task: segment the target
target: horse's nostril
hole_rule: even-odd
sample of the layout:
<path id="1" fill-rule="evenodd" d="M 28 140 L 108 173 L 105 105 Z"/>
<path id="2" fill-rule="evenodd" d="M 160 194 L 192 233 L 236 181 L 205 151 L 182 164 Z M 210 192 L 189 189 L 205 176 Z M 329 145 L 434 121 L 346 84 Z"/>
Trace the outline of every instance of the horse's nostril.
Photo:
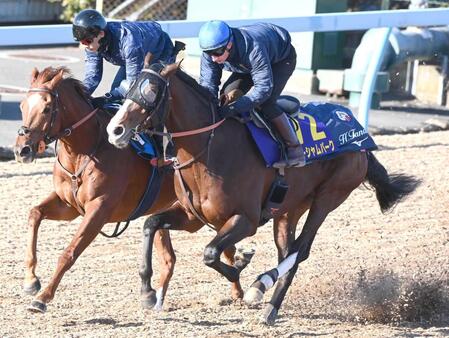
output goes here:
<path id="1" fill-rule="evenodd" d="M 23 147 L 20 151 L 20 156 L 26 156 L 30 154 L 32 150 L 30 146 L 27 146 Z"/>
<path id="2" fill-rule="evenodd" d="M 121 136 L 119 135 L 123 134 L 124 130 L 124 128 L 120 126 L 117 126 L 114 130 L 113 132 L 115 136 Z"/>

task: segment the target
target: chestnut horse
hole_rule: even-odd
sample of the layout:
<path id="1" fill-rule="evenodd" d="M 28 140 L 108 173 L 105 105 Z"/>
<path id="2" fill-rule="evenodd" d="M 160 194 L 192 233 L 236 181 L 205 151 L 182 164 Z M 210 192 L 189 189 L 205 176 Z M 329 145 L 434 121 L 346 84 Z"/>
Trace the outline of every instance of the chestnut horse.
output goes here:
<path id="1" fill-rule="evenodd" d="M 37 69 L 32 70 L 31 86 L 26 97 L 21 103 L 23 126 L 20 128 L 15 147 L 16 160 L 25 163 L 33 162 L 36 152 L 45 149 L 45 144 L 55 139 L 59 139 L 57 155 L 53 170 L 54 191 L 42 202 L 30 210 L 28 222 L 29 229 L 25 265 L 24 291 L 28 294 L 37 294 L 28 309 L 34 311 L 45 312 L 49 301 L 53 299 L 57 288 L 64 274 L 99 233 L 105 223 L 126 220 L 136 208 L 152 174 L 150 162 L 139 157 L 130 149 L 119 150 L 111 145 L 107 140 L 105 129 L 110 117 L 102 111 L 94 111 L 81 83 L 73 78 L 65 76 L 68 72 L 65 68 L 47 68 L 39 73 Z M 71 242 L 59 258 L 56 270 L 47 287 L 39 292 L 41 285 L 35 273 L 37 262 L 36 250 L 38 229 L 43 219 L 70 221 L 81 215 L 83 219 Z M 161 267 L 160 287 L 158 296 L 163 298 L 174 269 L 175 257 L 168 231 L 164 230 L 158 233 L 156 245 Z M 167 208 L 176 201 L 173 184 L 173 173 L 166 173 L 162 180 L 160 194 L 151 207 L 143 213 L 147 215 Z"/>
<path id="2" fill-rule="evenodd" d="M 162 123 L 168 132 L 164 135 L 174 142 L 176 154 L 175 167 L 175 190 L 179 200 L 166 211 L 152 215 L 145 222 L 144 227 L 150 243 L 146 246 L 150 251 L 156 229 L 199 229 L 207 222 L 216 228 L 218 233 L 206 247 L 204 253 L 204 263 L 219 272 L 231 282 L 238 282 L 242 266 L 228 265 L 220 260 L 221 253 L 244 238 L 255 234 L 260 222 L 263 203 L 276 174 L 275 169 L 266 167 L 245 126 L 235 119 L 219 120 L 213 98 L 176 64 L 166 66 L 155 64 L 145 68 L 129 91 L 124 104 L 108 125 L 109 141 L 119 147 L 124 147 L 129 141 L 133 129 L 148 128 L 158 135 Z M 285 176 L 289 189 L 279 210 L 274 215 L 274 238 L 278 251 L 279 262 L 292 250 L 297 251 L 296 265 L 308 258 L 316 233 L 328 214 L 344 202 L 353 190 L 366 181 L 374 188 L 382 211 L 386 211 L 415 189 L 419 181 L 405 175 L 389 175 L 372 153 L 359 151 L 344 153 L 330 160 L 313 162 L 302 168 L 285 168 Z M 292 269 L 293 273 L 280 278 L 263 320 L 269 324 L 273 323 L 296 270 Z M 299 219 L 308 209 L 309 213 L 298 239 L 294 242 L 296 227 Z M 147 253 L 147 267 L 151 275 L 151 254 Z"/>

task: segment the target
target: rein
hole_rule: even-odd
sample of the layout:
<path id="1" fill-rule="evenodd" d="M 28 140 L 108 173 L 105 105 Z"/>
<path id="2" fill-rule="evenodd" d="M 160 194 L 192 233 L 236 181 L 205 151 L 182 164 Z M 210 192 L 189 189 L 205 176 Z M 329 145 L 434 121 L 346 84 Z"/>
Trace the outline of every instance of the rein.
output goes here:
<path id="1" fill-rule="evenodd" d="M 223 119 L 211 125 L 202 128 L 191 130 L 180 132 L 173 132 L 175 133 L 167 132 L 149 131 L 147 132 L 152 135 L 164 136 L 170 139 L 182 137 L 195 135 L 203 133 L 215 129 L 221 125 L 225 120 L 226 119 Z"/>

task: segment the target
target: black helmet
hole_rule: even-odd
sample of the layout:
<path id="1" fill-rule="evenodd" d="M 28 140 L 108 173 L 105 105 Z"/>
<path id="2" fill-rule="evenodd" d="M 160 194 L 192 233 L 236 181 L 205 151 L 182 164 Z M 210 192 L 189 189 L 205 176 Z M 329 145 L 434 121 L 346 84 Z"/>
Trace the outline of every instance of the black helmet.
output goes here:
<path id="1" fill-rule="evenodd" d="M 97 11 L 93 9 L 85 9 L 78 13 L 74 19 L 72 28 L 73 36 L 76 41 L 79 41 L 97 36 L 100 31 L 105 30 L 107 24 L 105 19 L 102 14 Z"/>

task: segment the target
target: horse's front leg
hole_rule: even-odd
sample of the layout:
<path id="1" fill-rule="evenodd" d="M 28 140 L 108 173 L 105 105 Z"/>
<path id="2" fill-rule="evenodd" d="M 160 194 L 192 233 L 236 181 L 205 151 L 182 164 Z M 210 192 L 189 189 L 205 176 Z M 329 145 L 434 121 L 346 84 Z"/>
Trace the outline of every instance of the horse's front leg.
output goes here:
<path id="1" fill-rule="evenodd" d="M 222 252 L 226 261 L 229 265 L 237 267 L 240 271 L 249 263 L 252 258 L 254 254 L 254 250 L 250 250 L 246 251 L 239 249 L 236 255 L 236 248 L 234 245 L 226 249 Z M 231 297 L 233 300 L 242 299 L 244 295 L 240 282 L 239 278 L 237 281 L 231 283 Z"/>
<path id="2" fill-rule="evenodd" d="M 176 256 L 173 249 L 169 232 L 168 230 L 157 230 L 155 234 L 154 243 L 159 262 L 160 272 L 159 287 L 156 293 L 156 304 L 154 304 L 154 310 L 162 310 L 163 304 L 170 280 L 173 274 L 174 268 L 176 261 Z"/>
<path id="3" fill-rule="evenodd" d="M 55 192 L 52 192 L 44 201 L 30 210 L 28 221 L 28 232 L 27 245 L 25 257 L 25 274 L 23 286 L 23 289 L 26 294 L 34 295 L 40 290 L 41 286 L 39 279 L 35 273 L 37 262 L 37 253 L 36 255 L 38 233 L 39 227 L 43 219 L 71 221 L 79 215 L 79 214 L 76 210 L 62 201 Z"/>
<path id="4" fill-rule="evenodd" d="M 250 261 L 253 255 L 249 255 L 246 259 L 241 259 L 232 266 L 221 262 L 220 257 L 224 250 L 233 246 L 239 241 L 256 233 L 257 227 L 257 222 L 251 222 L 245 215 L 234 215 L 224 224 L 215 237 L 206 247 L 204 253 L 204 263 L 208 266 L 216 270 L 231 282 L 238 282 L 240 273 Z"/>
<path id="5" fill-rule="evenodd" d="M 191 220 L 185 212 L 178 202 L 162 213 L 149 216 L 144 224 L 143 235 L 143 258 L 139 272 L 141 279 L 141 303 L 143 308 L 148 309 L 161 309 L 163 304 L 166 288 L 166 286 L 164 291 L 164 283 L 161 287 L 157 293 L 151 286 L 151 279 L 153 274 L 152 263 L 152 252 L 154 239 L 158 230 L 166 230 L 170 229 L 177 230 L 187 230 L 186 226 L 199 226 L 198 220 Z M 167 245 L 167 238 L 162 237 L 161 239 L 168 249 L 167 253 L 163 253 L 162 258 L 165 260 L 167 256 L 172 255 L 173 261 L 171 265 L 174 266 L 174 260 L 175 256 L 172 247 Z M 171 277 L 173 267 L 169 275 Z M 166 233 L 160 232 L 161 236 Z M 161 279 L 164 277 L 161 274 Z M 168 287 L 168 279 L 167 284 Z"/>
<path id="6" fill-rule="evenodd" d="M 47 303 L 53 299 L 57 288 L 65 272 L 74 264 L 76 260 L 87 247 L 96 237 L 105 223 L 108 221 L 112 207 L 100 201 L 100 199 L 95 200 L 85 204 L 85 215 L 77 231 L 68 247 L 63 252 L 59 258 L 56 269 L 46 288 L 39 292 L 31 304 L 28 309 L 35 312 L 45 312 L 47 308 Z"/>

